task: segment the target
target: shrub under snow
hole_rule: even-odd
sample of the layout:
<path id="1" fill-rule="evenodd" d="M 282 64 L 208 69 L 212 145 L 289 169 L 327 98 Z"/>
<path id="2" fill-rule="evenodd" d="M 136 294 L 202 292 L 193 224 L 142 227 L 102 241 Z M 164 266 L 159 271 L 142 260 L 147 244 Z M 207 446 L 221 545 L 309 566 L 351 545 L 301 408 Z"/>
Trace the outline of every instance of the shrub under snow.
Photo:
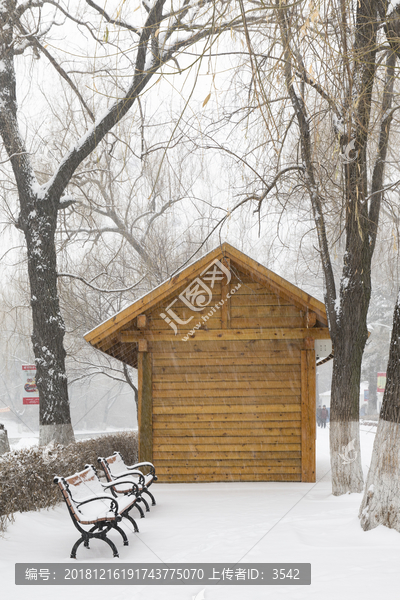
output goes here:
<path id="1" fill-rule="evenodd" d="M 14 512 L 23 512 L 51 507 L 55 505 L 62 500 L 58 486 L 54 485 L 53 480 L 55 476 L 67 476 L 83 469 L 86 464 L 93 464 L 97 467 L 97 457 L 102 456 L 107 456 L 119 450 L 128 464 L 134 464 L 137 460 L 138 452 L 137 433 L 125 432 L 77 442 L 67 446 L 37 447 L 9 452 L 0 457 L 0 532 L 5 531 L 8 522 L 12 521 Z M 99 466 L 99 475 L 102 472 Z"/>

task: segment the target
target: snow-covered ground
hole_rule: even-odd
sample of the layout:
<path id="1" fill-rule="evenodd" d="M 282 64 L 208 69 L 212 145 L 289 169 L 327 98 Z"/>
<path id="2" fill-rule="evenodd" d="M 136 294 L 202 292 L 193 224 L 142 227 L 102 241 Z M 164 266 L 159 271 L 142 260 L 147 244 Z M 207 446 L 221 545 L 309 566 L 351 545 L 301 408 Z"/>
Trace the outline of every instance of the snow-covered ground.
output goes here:
<path id="1" fill-rule="evenodd" d="M 281 599 L 374 600 L 378 597 L 397 597 L 399 585 L 400 534 L 381 526 L 366 534 L 360 527 L 357 514 L 362 494 L 354 494 L 336 498 L 331 495 L 329 456 L 329 431 L 318 429 L 317 452 L 317 483 L 222 483 L 200 484 L 156 484 L 152 487 L 158 503 L 144 519 L 138 519 L 140 534 L 128 533 L 130 547 L 123 547 L 119 535 L 110 534 L 118 546 L 120 559 L 112 559 L 109 547 L 101 541 L 93 540 L 89 551 L 80 546 L 77 562 L 68 558 L 72 546 L 78 535 L 63 504 L 52 510 L 19 514 L 0 542 L 0 586 L 3 598 L 45 600 L 56 597 L 61 600 L 70 600 L 71 596 L 89 600 L 127 600 L 139 598 L 145 600 L 190 600 L 204 588 L 204 600 Z M 123 562 L 135 563 L 142 562 L 212 562 L 246 563 L 253 562 L 311 562 L 312 586 L 225 586 L 219 585 L 167 586 L 76 586 L 38 587 L 14 586 L 14 566 L 16 562 L 67 563 L 81 567 L 90 562 L 111 563 L 121 567 Z M 363 464 L 367 473 L 376 428 L 362 426 Z"/>

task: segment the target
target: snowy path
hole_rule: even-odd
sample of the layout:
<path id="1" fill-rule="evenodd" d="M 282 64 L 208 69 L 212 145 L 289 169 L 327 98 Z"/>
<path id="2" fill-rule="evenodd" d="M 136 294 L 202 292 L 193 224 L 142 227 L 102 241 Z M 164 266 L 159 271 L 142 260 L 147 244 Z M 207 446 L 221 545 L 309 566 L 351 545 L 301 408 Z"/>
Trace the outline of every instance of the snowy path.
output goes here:
<path id="1" fill-rule="evenodd" d="M 139 520 L 140 534 L 129 533 L 130 547 L 123 547 L 118 536 L 114 537 L 122 558 L 113 560 L 119 567 L 124 562 L 309 562 L 312 566 L 312 586 L 283 587 L 186 586 L 178 587 L 122 586 L 36 587 L 14 586 L 14 562 L 66 562 L 81 567 L 87 562 L 113 562 L 109 548 L 101 541 L 94 541 L 90 552 L 81 547 L 78 551 L 78 561 L 68 560 L 70 549 L 77 536 L 64 505 L 51 510 L 17 515 L 15 522 L 0 541 L 0 578 L 3 598 L 46 600 L 56 596 L 61 600 L 69 600 L 72 594 L 79 599 L 100 599 L 188 600 L 205 587 L 205 600 L 268 599 L 354 599 L 372 600 L 379 596 L 397 596 L 399 581 L 400 533 L 380 527 L 366 534 L 361 530 L 357 516 L 361 495 L 355 494 L 337 498 L 331 496 L 328 447 L 328 430 L 318 430 L 317 484 L 274 483 L 156 484 L 154 488 L 158 504 L 145 519 Z M 370 460 L 375 428 L 362 427 L 363 462 L 366 470 Z"/>

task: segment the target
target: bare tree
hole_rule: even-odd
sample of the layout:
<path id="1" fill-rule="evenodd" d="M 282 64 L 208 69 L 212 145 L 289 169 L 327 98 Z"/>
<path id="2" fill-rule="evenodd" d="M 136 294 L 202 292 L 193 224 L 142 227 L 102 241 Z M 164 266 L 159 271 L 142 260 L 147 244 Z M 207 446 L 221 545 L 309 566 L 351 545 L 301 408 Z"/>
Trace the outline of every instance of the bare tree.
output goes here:
<path id="1" fill-rule="evenodd" d="M 400 304 L 400 293 L 395 306 L 388 367 L 387 372 L 387 379 L 379 421 L 373 449 L 372 458 L 359 515 L 362 528 L 366 530 L 370 530 L 381 524 L 385 526 L 400 531 L 400 484 L 399 473 L 400 451 Z"/>
<path id="2" fill-rule="evenodd" d="M 189 2 L 185 0 L 169 5 L 165 0 L 143 1 L 141 11 L 137 15 L 138 24 L 129 23 L 119 10 L 115 18 L 100 5 L 90 0 L 86 0 L 85 14 L 73 13 L 73 3 L 42 0 L 20 2 L 16 0 L 4 0 L 0 7 L 0 134 L 13 171 L 18 192 L 19 215 L 14 221 L 24 235 L 27 251 L 33 325 L 32 340 L 37 370 L 37 382 L 40 398 L 40 443 L 45 444 L 53 439 L 64 444 L 73 439 L 65 369 L 64 322 L 61 314 L 57 286 L 57 262 L 55 240 L 59 212 L 65 210 L 74 201 L 67 189 L 73 175 L 104 138 L 128 112 L 146 88 L 154 76 L 168 64 L 179 70 L 177 58 L 187 47 L 206 39 L 205 46 L 225 30 L 235 29 L 241 22 L 237 14 L 230 12 L 234 5 L 229 2 Z M 80 141 L 73 143 L 45 183 L 39 184 L 23 135 L 16 94 L 18 73 L 15 60 L 31 52 L 35 58 L 44 57 L 54 69 L 54 73 L 68 83 L 76 95 L 82 115 Z M 49 50 L 46 40 L 61 20 L 67 20 L 69 28 L 76 25 L 100 47 L 106 49 L 101 76 L 109 83 L 108 96 L 116 79 L 107 60 L 107 48 L 119 57 L 119 72 L 124 68 L 124 80 L 129 84 L 114 89 L 114 101 L 107 102 L 104 110 L 96 116 L 90 108 L 84 89 L 79 89 L 73 73 L 78 70 L 75 65 L 67 66 L 61 58 L 62 50 L 55 52 Z M 113 27 L 119 31 L 113 36 Z"/>
<path id="3" fill-rule="evenodd" d="M 249 54 L 251 76 L 247 86 L 252 101 L 243 112 L 236 111 L 237 123 L 245 123 L 250 129 L 252 115 L 259 114 L 256 144 L 244 152 L 227 150 L 253 174 L 251 189 L 243 190 L 234 210 L 239 210 L 247 203 L 252 203 L 259 218 L 268 213 L 264 207 L 274 199 L 284 205 L 286 197 L 290 206 L 300 201 L 305 212 L 311 208 L 325 283 L 325 302 L 334 349 L 330 436 L 333 493 L 360 492 L 363 487 L 359 438 L 359 393 L 362 355 L 368 337 L 367 316 L 371 293 L 371 265 L 376 242 L 382 201 L 399 183 L 389 173 L 389 181 L 385 183 L 385 167 L 388 161 L 391 127 L 397 107 L 396 69 L 399 16 L 397 9 L 386 15 L 386 4 L 375 0 L 354 3 L 343 1 L 288 5 L 280 3 L 265 8 L 261 3 L 252 3 L 253 11 L 264 11 L 263 27 L 249 27 L 242 4 L 245 43 Z M 343 244 L 340 284 L 335 276 L 335 250 L 339 239 Z M 340 456 L 349 443 L 356 448 L 357 460 L 343 462 Z"/>

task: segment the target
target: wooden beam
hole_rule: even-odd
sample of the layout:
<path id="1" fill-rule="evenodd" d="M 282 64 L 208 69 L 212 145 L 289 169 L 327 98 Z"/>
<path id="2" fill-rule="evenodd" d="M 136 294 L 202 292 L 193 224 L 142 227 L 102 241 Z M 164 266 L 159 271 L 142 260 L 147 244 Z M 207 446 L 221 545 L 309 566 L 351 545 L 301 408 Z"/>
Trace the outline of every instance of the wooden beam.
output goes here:
<path id="1" fill-rule="evenodd" d="M 301 451 L 302 473 L 302 482 L 316 482 L 315 463 L 316 412 L 316 382 L 315 351 L 312 349 L 301 351 L 301 372 L 302 376 L 301 385 L 301 411 L 302 433 Z"/>
<path id="2" fill-rule="evenodd" d="M 311 337 L 308 337 L 304 339 L 304 349 L 306 349 L 310 350 L 315 348 L 315 339 Z"/>
<path id="3" fill-rule="evenodd" d="M 120 342 L 127 343 L 137 342 L 142 339 L 146 339 L 149 341 L 177 341 L 175 342 L 194 340 L 198 341 L 231 340 L 292 340 L 309 338 L 316 339 L 330 339 L 328 328 L 313 328 L 309 329 L 305 328 L 285 328 L 277 329 L 271 328 L 269 329 L 230 329 L 198 330 L 189 336 L 188 340 L 182 339 L 189 334 L 189 330 L 182 330 L 178 336 L 175 336 L 173 331 L 161 330 L 146 330 L 142 332 L 122 331 L 120 335 Z"/>
<path id="4" fill-rule="evenodd" d="M 138 351 L 141 352 L 147 352 L 148 350 L 148 343 L 146 339 L 140 339 L 138 342 Z"/>
<path id="5" fill-rule="evenodd" d="M 107 338 L 103 340 L 96 345 L 96 348 L 102 351 L 102 352 L 106 352 L 115 345 L 117 345 L 118 344 L 120 340 L 118 335 L 114 335 L 109 338 Z"/>
<path id="6" fill-rule="evenodd" d="M 152 402 L 152 355 L 148 352 L 138 352 L 138 418 L 139 440 L 139 462 L 146 461 L 152 462 L 153 448 L 152 423 L 152 413 L 153 409 Z"/>
<path id="7" fill-rule="evenodd" d="M 311 328 L 315 326 L 317 320 L 317 316 L 315 312 L 306 310 L 308 311 L 306 313 L 305 323 L 305 327 L 307 328 Z"/>
<path id="8" fill-rule="evenodd" d="M 146 327 L 147 323 L 147 319 L 146 314 L 139 314 L 137 318 L 137 327 L 141 329 L 143 329 Z"/>

